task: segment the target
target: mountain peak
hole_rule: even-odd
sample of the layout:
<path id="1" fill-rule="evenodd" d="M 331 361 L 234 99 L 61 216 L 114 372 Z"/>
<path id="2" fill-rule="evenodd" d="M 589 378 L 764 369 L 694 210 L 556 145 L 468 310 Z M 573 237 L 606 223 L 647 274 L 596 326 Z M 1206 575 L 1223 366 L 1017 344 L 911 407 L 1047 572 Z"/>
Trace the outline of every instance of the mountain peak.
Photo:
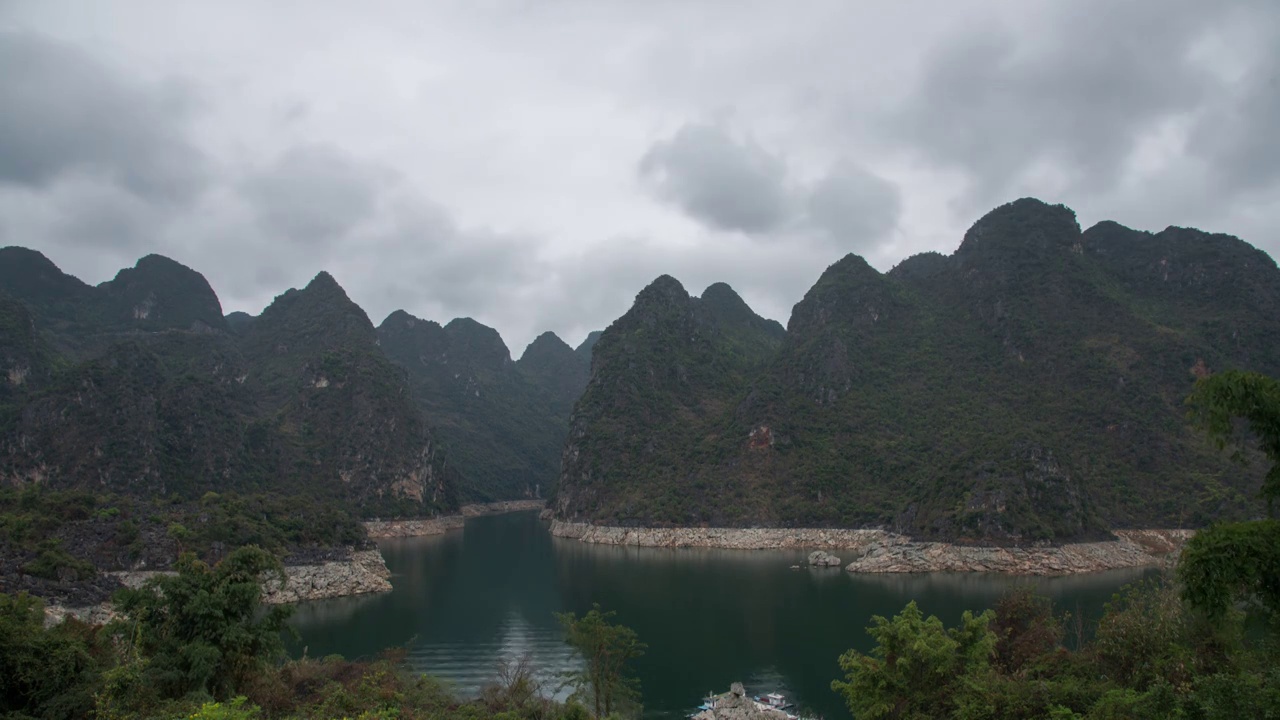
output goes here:
<path id="1" fill-rule="evenodd" d="M 837 325 L 844 323 L 859 327 L 868 321 L 875 322 L 892 304 L 891 282 L 858 255 L 850 253 L 826 269 L 815 284 L 794 307 L 787 328 L 787 334 L 803 336 L 826 326 L 835 319 Z"/>
<path id="2" fill-rule="evenodd" d="M 715 282 L 708 286 L 703 292 L 701 296 L 704 300 L 710 297 L 721 297 L 741 299 L 737 292 L 727 283 L 723 282 Z"/>
<path id="3" fill-rule="evenodd" d="M 716 282 L 706 288 L 700 297 L 702 302 L 736 312 L 740 312 L 744 309 L 749 312 L 750 308 L 738 293 L 729 285 L 723 282 Z"/>
<path id="4" fill-rule="evenodd" d="M 218 297 L 204 276 L 191 268 L 162 255 L 150 254 L 138 260 L 133 267 L 120 270 L 112 280 L 103 283 L 98 287 L 110 300 L 111 307 L 108 313 L 118 322 L 152 328 L 168 328 L 187 329 L 195 327 L 226 329 L 227 326 Z"/>
<path id="5" fill-rule="evenodd" d="M 481 363 L 499 365 L 511 362 L 509 350 L 497 330 L 468 317 L 452 319 L 443 329 L 450 340 L 450 354 L 465 353 Z"/>
<path id="6" fill-rule="evenodd" d="M 984 251 L 1011 252 L 1026 251 L 1043 251 L 1053 247 L 1069 247 L 1078 242 L 1081 233 L 1074 211 L 1064 205 L 1051 205 L 1035 198 L 1022 198 L 993 209 L 972 225 L 956 252 L 959 256 Z"/>
<path id="7" fill-rule="evenodd" d="M 888 275 L 908 280 L 925 280 L 932 278 L 945 271 L 949 265 L 949 260 L 946 256 L 934 251 L 927 251 L 910 256 L 903 260 L 890 270 Z"/>
<path id="8" fill-rule="evenodd" d="M 402 309 L 397 309 L 388 315 L 378 327 L 378 331 L 393 331 L 408 330 L 420 327 L 440 330 L 441 326 L 435 321 L 419 318 Z"/>
<path id="9" fill-rule="evenodd" d="M 819 278 L 818 283 L 837 278 L 852 278 L 856 277 L 869 278 L 879 278 L 883 276 L 861 256 L 853 253 L 849 253 L 828 267 Z"/>
<path id="10" fill-rule="evenodd" d="M 77 314 L 79 303 L 84 302 L 93 293 L 93 288 L 74 277 L 65 273 L 47 257 L 38 251 L 18 246 L 0 248 L 0 290 L 7 292 L 16 299 L 30 305 L 38 316 L 68 319 Z"/>
<path id="11" fill-rule="evenodd" d="M 732 327 L 749 327 L 762 332 L 768 337 L 780 341 L 785 335 L 785 330 L 780 323 L 761 317 L 726 283 L 718 282 L 709 286 L 703 293 L 698 302 L 699 311 L 702 318 L 726 332 Z"/>
<path id="12" fill-rule="evenodd" d="M 589 332 L 585 339 L 575 348 L 575 353 L 590 357 L 594 346 L 604 332 L 599 330 Z"/>
<path id="13" fill-rule="evenodd" d="M 154 253 L 141 257 L 135 264 L 135 269 L 153 271 L 184 271 L 195 272 L 195 271 L 181 263 L 166 256 Z"/>
<path id="14" fill-rule="evenodd" d="M 690 299 L 689 294 L 680 282 L 670 275 L 662 274 L 638 293 L 636 297 L 636 304 L 649 301 L 672 302 L 670 301 L 684 302 Z"/>
<path id="15" fill-rule="evenodd" d="M 291 342 L 301 347 L 330 349 L 348 343 L 373 345 L 376 341 L 375 329 L 363 310 L 351 300 L 330 274 L 322 271 L 303 289 L 291 289 L 276 297 L 251 326 L 251 335 L 255 340 L 287 344 Z"/>
<path id="16" fill-rule="evenodd" d="M 580 362 L 571 347 L 558 337 L 554 332 L 546 331 L 535 338 L 527 347 L 517 362 L 522 370 L 540 372 L 548 372 L 571 363 Z"/>
<path id="17" fill-rule="evenodd" d="M 537 336 L 527 347 L 524 354 L 522 354 L 522 359 L 528 354 L 530 350 L 536 348 L 540 351 L 543 350 L 572 353 L 573 349 L 552 331 L 545 331 Z"/>
<path id="18" fill-rule="evenodd" d="M 20 246 L 7 246 L 0 249 L 0 267 L 16 267 L 21 266 L 27 269 L 52 270 L 61 273 L 60 269 L 49 258 L 39 251 Z"/>
<path id="19" fill-rule="evenodd" d="M 306 290 L 320 290 L 331 291 L 335 290 L 342 293 L 345 297 L 345 291 L 331 274 L 321 269 L 305 287 Z"/>

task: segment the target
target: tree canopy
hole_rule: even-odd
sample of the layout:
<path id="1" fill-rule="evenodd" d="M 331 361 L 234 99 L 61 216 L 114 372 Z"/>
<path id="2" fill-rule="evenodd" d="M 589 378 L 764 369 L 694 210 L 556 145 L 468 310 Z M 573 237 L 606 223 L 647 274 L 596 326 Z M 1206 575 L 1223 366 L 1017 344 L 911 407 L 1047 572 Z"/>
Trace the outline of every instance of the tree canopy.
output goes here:
<path id="1" fill-rule="evenodd" d="M 281 605 L 262 610 L 260 577 L 272 571 L 283 577 L 283 570 L 277 557 L 253 545 L 237 549 L 212 568 L 187 552 L 177 563 L 177 575 L 162 575 L 149 580 L 142 588 L 121 590 L 116 597 L 117 608 L 129 617 L 127 638 L 135 651 L 149 660 L 141 670 L 142 681 L 172 698 L 200 692 L 220 699 L 229 697 L 267 663 L 275 662 L 283 656 L 282 631 L 292 609 Z"/>
<path id="2" fill-rule="evenodd" d="M 602 610 L 596 603 L 591 610 L 580 618 L 573 613 L 556 614 L 566 633 L 566 642 L 578 652 L 584 661 L 584 670 L 570 678 L 570 683 L 577 687 L 575 695 L 587 698 L 594 709 L 594 716 L 601 719 L 621 710 L 638 710 L 639 683 L 630 666 L 631 661 L 643 655 L 646 645 L 638 641 L 637 635 L 631 628 L 612 622 L 616 612 Z"/>
<path id="3" fill-rule="evenodd" d="M 1260 494 L 1267 507 L 1267 518 L 1255 521 L 1217 524 L 1198 533 L 1185 547 L 1178 570 L 1186 600 L 1212 617 L 1221 618 L 1236 602 L 1260 610 L 1274 622 L 1280 619 L 1280 521 L 1275 518 L 1276 502 L 1280 495 L 1280 381 L 1257 373 L 1226 371 L 1198 379 L 1194 393 L 1186 400 L 1192 408 L 1192 417 L 1220 447 L 1235 446 L 1235 455 L 1243 460 L 1249 442 L 1241 436 L 1241 420 L 1246 424 L 1256 446 L 1272 463 L 1265 477 Z"/>
<path id="4" fill-rule="evenodd" d="M 1222 448 L 1232 445 L 1236 446 L 1235 456 L 1242 460 L 1244 444 L 1240 436 L 1237 420 L 1244 420 L 1259 448 L 1273 464 L 1266 474 L 1260 495 L 1266 504 L 1269 517 L 1275 518 L 1276 502 L 1280 497 L 1280 381 L 1257 373 L 1238 371 L 1225 371 L 1200 378 L 1187 402 L 1191 407 L 1193 420 Z"/>

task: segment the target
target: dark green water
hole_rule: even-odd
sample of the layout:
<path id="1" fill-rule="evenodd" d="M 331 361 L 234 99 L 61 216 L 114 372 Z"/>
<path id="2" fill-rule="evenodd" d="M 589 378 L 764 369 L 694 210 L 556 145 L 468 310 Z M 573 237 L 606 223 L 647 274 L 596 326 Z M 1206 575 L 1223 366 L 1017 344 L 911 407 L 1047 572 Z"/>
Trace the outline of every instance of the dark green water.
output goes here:
<path id="1" fill-rule="evenodd" d="M 1063 608 L 1097 618 L 1105 601 L 1122 585 L 1140 578 L 1144 571 L 1125 571 L 1032 581 L 984 574 L 852 575 L 839 569 L 789 570 L 805 553 L 781 551 L 678 550 L 596 546 L 551 537 L 534 512 L 471 518 L 463 530 L 441 536 L 390 541 L 381 544 L 395 590 L 382 595 L 314 602 L 300 607 L 294 621 L 311 656 L 339 653 L 349 657 L 366 657 L 392 646 L 408 646 L 413 667 L 453 682 L 459 691 L 467 694 L 493 678 L 501 659 L 529 653 L 544 677 L 574 666 L 552 613 L 565 611 L 586 612 L 594 601 L 618 613 L 618 621 L 635 629 L 650 650 L 638 663 L 647 717 L 682 717 L 709 691 L 724 692 L 732 681 L 743 681 L 750 692 L 782 691 L 806 709 L 829 719 L 849 717 L 829 683 L 840 674 L 836 659 L 846 648 L 870 649 L 865 629 L 873 614 L 894 615 L 910 600 L 952 625 L 965 609 L 984 610 L 1008 589 L 1031 581 Z"/>

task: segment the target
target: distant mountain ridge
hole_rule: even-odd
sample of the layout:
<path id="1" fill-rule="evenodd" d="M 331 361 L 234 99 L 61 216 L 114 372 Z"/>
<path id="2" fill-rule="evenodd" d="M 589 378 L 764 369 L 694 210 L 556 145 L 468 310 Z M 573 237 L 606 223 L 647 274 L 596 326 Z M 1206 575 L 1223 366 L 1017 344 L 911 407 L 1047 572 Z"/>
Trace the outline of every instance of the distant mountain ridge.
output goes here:
<path id="1" fill-rule="evenodd" d="M 628 312 L 575 348 L 544 332 L 515 361 L 497 331 L 466 317 L 441 325 L 397 310 L 376 327 L 327 272 L 282 294 L 258 316 L 223 312 L 216 294 L 200 273 L 161 256 L 147 256 L 98 287 L 81 283 L 34 250 L 0 248 L 0 482 L 190 499 L 210 490 L 297 493 L 343 502 L 365 516 L 410 516 L 452 511 L 460 502 L 549 496 L 559 517 L 630 526 L 880 526 L 925 538 L 981 543 L 1059 542 L 1107 537 L 1110 528 L 1192 526 L 1248 513 L 1261 469 L 1233 465 L 1186 423 L 1183 400 L 1196 376 L 1230 367 L 1280 374 L 1280 273 L 1271 257 L 1236 238 L 1177 227 L 1149 234 L 1104 221 L 1082 232 L 1071 209 L 1025 198 L 996 209 L 975 222 L 953 254 L 917 254 L 882 274 L 852 254 L 831 265 L 794 308 L 786 328 L 753 312 L 730 286 L 717 282 L 696 296 L 665 274 L 643 289 Z"/>
<path id="2" fill-rule="evenodd" d="M 209 489 L 301 493 L 348 502 L 365 515 L 421 515 L 456 509 L 459 500 L 513 499 L 551 491 L 559 475 L 559 455 L 570 410 L 589 377 L 590 347 L 575 352 L 549 332 L 539 337 L 517 364 L 496 331 L 465 317 L 442 326 L 397 311 L 378 330 L 329 273 L 321 272 L 304 288 L 284 291 L 258 317 L 235 311 L 224 318 L 218 297 L 201 274 L 163 256 L 149 255 L 95 288 L 65 273 L 39 252 L 13 246 L 0 253 L 0 482 L 100 489 L 137 495 L 198 496 Z"/>
<path id="3" fill-rule="evenodd" d="M 469 318 L 456 319 L 444 326 L 397 311 L 388 316 L 377 330 L 381 350 L 407 372 L 416 399 L 469 477 L 463 491 L 468 500 L 481 501 L 544 496 L 553 489 L 559 475 L 559 456 L 572 406 L 586 384 L 590 359 L 574 352 L 553 333 L 544 333 L 533 341 L 517 363 L 496 331 Z"/>
<path id="4" fill-rule="evenodd" d="M 80 359 L 101 351 L 120 333 L 168 330 L 226 330 L 226 325 L 218 298 L 203 276 L 181 264 L 159 255 L 149 255 L 140 259 L 134 267 L 123 269 L 111 280 L 96 286 L 90 286 L 63 272 L 41 253 L 21 247 L 0 248 L 0 288 L 25 305 L 47 337 L 55 340 L 61 351 Z"/>
<path id="5" fill-rule="evenodd" d="M 993 210 L 972 226 L 954 255 L 915 255 L 883 275 L 852 254 L 832 265 L 794 308 L 784 336 L 771 348 L 764 328 L 737 309 L 725 330 L 706 318 L 677 282 L 663 275 L 639 294 L 631 310 L 606 330 L 597 345 L 594 374 L 574 412 L 555 507 L 559 517 L 622 525 L 802 526 L 882 526 L 922 537 L 981 543 L 1064 541 L 1106 537 L 1110 528 L 1198 525 L 1247 512 L 1260 470 L 1233 465 L 1186 423 L 1182 401 L 1197 373 L 1232 367 L 1280 374 L 1280 275 L 1272 258 L 1236 238 L 1174 227 L 1151 235 L 1104 222 L 1082 233 L 1070 209 L 1026 198 Z"/>

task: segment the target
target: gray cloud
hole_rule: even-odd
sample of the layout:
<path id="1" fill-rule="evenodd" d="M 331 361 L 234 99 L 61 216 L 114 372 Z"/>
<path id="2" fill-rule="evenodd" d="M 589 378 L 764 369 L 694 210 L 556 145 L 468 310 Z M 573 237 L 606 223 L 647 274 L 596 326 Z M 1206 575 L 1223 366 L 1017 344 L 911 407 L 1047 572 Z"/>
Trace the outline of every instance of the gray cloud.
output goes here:
<path id="1" fill-rule="evenodd" d="M 1272 0 L 1140 0 L 1045 4 L 992 1 L 870 4 L 815 0 L 797 6 L 761 0 L 734 3 L 538 2 L 430 3 L 378 0 L 370 13 L 335 0 L 309 2 L 304 23 L 288 5 L 234 0 L 214 4 L 139 0 L 96 13 L 90 0 L 0 0 L 0 157 L 0 236 L 36 248 L 89 282 L 101 281 L 149 251 L 169 255 L 206 274 L 228 308 L 257 312 L 278 293 L 328 269 L 375 320 L 396 307 L 441 321 L 466 314 L 499 328 L 513 349 L 549 328 L 573 342 L 625 311 L 637 291 L 660 273 L 674 274 L 694 293 L 716 280 L 728 281 L 758 310 L 781 321 L 826 266 L 851 250 L 885 270 L 913 251 L 953 251 L 969 223 L 993 206 L 1028 193 L 1075 207 L 1084 225 L 1107 217 L 1148 230 L 1178 224 L 1238 234 L 1276 254 L 1280 149 L 1275 143 L 1280 5 Z"/>
<path id="2" fill-rule="evenodd" d="M 639 166 L 642 176 L 650 182 L 659 197 L 678 206 L 695 219 L 714 227 L 751 233 L 767 232 L 778 229 L 792 213 L 789 192 L 784 183 L 786 172 L 785 163 L 750 139 L 739 140 L 732 137 L 723 126 L 708 124 L 684 124 L 670 139 L 657 142 L 643 157 Z"/>
<path id="3" fill-rule="evenodd" d="M 810 222 L 821 228 L 832 238 L 853 247 L 865 247 L 873 241 L 885 237 L 896 227 L 901 213 L 901 202 L 898 189 L 886 180 L 849 161 L 836 166 L 810 189 L 807 200 L 807 211 Z"/>
<path id="4" fill-rule="evenodd" d="M 129 252 L 143 248 L 156 228 L 168 220 L 158 216 L 161 211 L 114 185 L 91 182 L 67 182 L 60 185 L 60 191 L 52 196 L 55 200 L 51 220 L 51 233 L 60 243 L 77 248 L 95 246 L 103 249 Z"/>
<path id="5" fill-rule="evenodd" d="M 380 187 L 388 182 L 393 173 L 389 170 L 355 160 L 337 148 L 318 145 L 305 145 L 291 148 L 278 157 L 270 166 L 254 172 L 242 181 L 240 190 L 268 232 L 304 244 L 327 243 L 345 234 L 373 215 Z"/>
<path id="6" fill-rule="evenodd" d="M 749 139 L 736 140 L 725 126 L 716 124 L 685 123 L 669 139 L 656 142 L 641 159 L 638 172 L 651 183 L 658 198 L 673 205 L 704 225 L 719 230 L 739 231 L 758 237 L 776 234 L 780 237 L 814 231 L 846 247 L 866 249 L 896 228 L 901 208 L 898 188 L 885 179 L 848 160 L 840 161 L 811 184 L 794 179 L 785 159 Z"/>
<path id="7" fill-rule="evenodd" d="M 512 293 L 545 273 L 546 269 L 535 254 L 541 238 L 501 233 L 481 228 L 461 228 L 443 208 L 421 197 L 408 197 L 400 200 L 392 211 L 392 222 L 389 228 L 360 242 L 363 260 L 357 261 L 368 287 L 377 288 L 370 301 L 378 307 L 379 317 L 401 308 L 433 310 L 427 316 L 446 320 L 456 316 L 471 315 L 492 318 L 494 309 L 514 314 L 507 304 Z"/>
<path id="8" fill-rule="evenodd" d="M 964 170 L 973 179 L 973 200 L 981 207 L 1003 199 L 1028 173 L 1046 169 L 1065 180 L 1062 190 L 1085 186 L 1095 193 L 1114 187 L 1136 143 L 1162 119 L 1195 110 L 1214 87 L 1212 73 L 1193 57 L 1194 45 L 1222 12 L 1216 4 L 1185 0 L 1155 5 L 1092 0 L 1056 6 L 1053 16 L 1038 19 L 1037 32 L 1028 33 L 996 23 L 961 34 L 930 51 L 922 78 L 902 107 L 889 118 L 891 131 L 928 160 Z"/>
<path id="9" fill-rule="evenodd" d="M 157 85 L 127 80 L 76 48 L 38 34 L 0 31 L 0 109 L 0 182 L 42 188 L 73 172 L 89 173 L 119 184 L 142 197 L 172 201 L 187 201 L 206 185 L 209 170 L 207 158 L 188 140 L 186 124 L 191 104 L 190 89 L 178 83 Z"/>
<path id="10" fill-rule="evenodd" d="M 1189 146 L 1192 153 L 1208 161 L 1220 192 L 1257 191 L 1275 187 L 1280 180 L 1280 143 L 1275 142 L 1276 128 L 1280 127 L 1280 5 L 1270 4 L 1263 10 L 1272 14 L 1260 27 L 1268 29 L 1259 40 L 1264 49 L 1258 61 L 1225 90 L 1224 96 L 1200 116 L 1190 135 Z"/>

